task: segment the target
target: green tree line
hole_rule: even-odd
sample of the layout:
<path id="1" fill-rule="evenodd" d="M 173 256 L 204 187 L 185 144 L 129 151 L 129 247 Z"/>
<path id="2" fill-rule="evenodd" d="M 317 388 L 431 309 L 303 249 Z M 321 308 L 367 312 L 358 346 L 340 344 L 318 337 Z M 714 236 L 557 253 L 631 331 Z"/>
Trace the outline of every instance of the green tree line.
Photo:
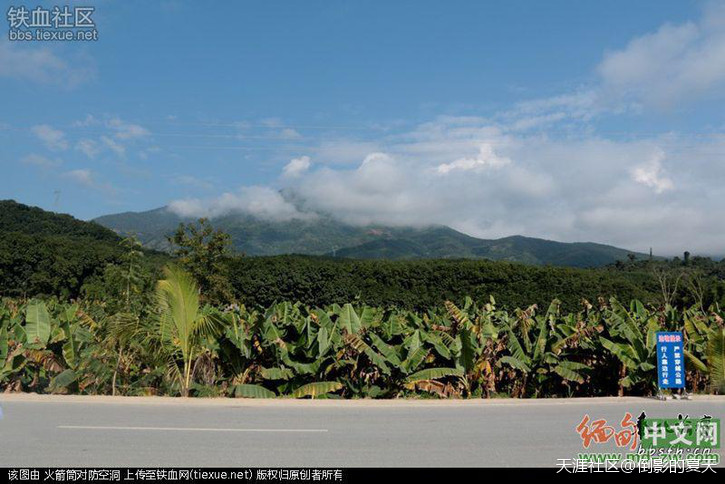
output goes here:
<path id="1" fill-rule="evenodd" d="M 725 262 L 687 256 L 666 261 L 630 261 L 599 269 L 581 269 L 478 260 L 425 260 L 407 261 L 361 260 L 306 256 L 243 257 L 230 252 L 229 236 L 212 228 L 206 220 L 197 224 L 183 225 L 169 239 L 173 254 L 164 254 L 144 249 L 134 243 L 137 256 L 135 277 L 146 280 L 144 290 L 147 294 L 166 263 L 174 259 L 190 272 L 200 286 L 207 303 L 237 302 L 249 306 L 267 306 L 279 301 L 298 301 L 314 307 L 353 302 L 379 307 L 393 307 L 418 311 L 442 305 L 446 300 L 461 303 L 467 295 L 479 301 L 493 295 L 502 307 L 513 308 L 534 304 L 543 305 L 556 298 L 565 310 L 576 310 L 582 297 L 591 300 L 613 297 L 623 300 L 637 299 L 650 305 L 683 307 L 725 305 Z M 0 234 L 0 295 L 10 297 L 54 296 L 65 300 L 83 298 L 110 300 L 117 289 L 118 268 L 128 264 L 129 242 L 105 233 L 101 240 L 82 235 L 53 235 L 42 232 L 37 234 L 10 232 Z"/>
<path id="2" fill-rule="evenodd" d="M 710 300 L 722 282 L 710 272 L 692 267 L 693 259 L 636 266 L 637 261 L 603 270 L 576 270 L 479 261 L 366 262 L 306 257 L 240 258 L 229 255 L 228 237 L 202 221 L 199 225 L 183 226 L 170 238 L 176 249 L 172 264 L 161 267 L 171 259 L 142 249 L 134 239 L 124 239 L 104 257 L 85 257 L 87 270 L 61 264 L 80 286 L 75 297 L 53 293 L 53 286 L 63 279 L 39 278 L 50 290 L 44 294 L 15 294 L 0 303 L 0 390 L 133 395 L 144 394 L 256 397 L 288 396 L 365 397 L 525 397 L 651 394 L 655 387 L 655 331 L 675 330 L 685 332 L 688 379 L 693 390 L 723 392 L 723 314 L 719 300 Z M 10 237 L 18 250 L 23 249 L 22 238 Z M 42 263 L 55 259 L 50 245 Z"/>
<path id="3" fill-rule="evenodd" d="M 493 298 L 479 302 L 467 298 L 461 307 L 449 301 L 441 309 L 422 312 L 389 309 L 353 304 L 312 307 L 289 301 L 254 309 L 233 305 L 219 307 L 203 304 L 192 276 L 179 268 L 169 267 L 157 284 L 153 303 L 139 312 L 129 306 L 113 313 L 103 303 L 4 299 L 0 305 L 0 390 L 90 394 L 274 397 L 386 398 L 405 397 L 475 398 L 625 395 L 650 395 L 656 390 L 656 331 L 673 330 L 684 331 L 688 386 L 691 391 L 725 392 L 725 314 L 717 308 L 703 309 L 649 308 L 635 300 L 626 306 L 613 298 L 593 305 L 584 300 L 578 312 L 564 312 L 556 299 L 544 309 L 535 305 L 510 311 L 499 308 Z"/>

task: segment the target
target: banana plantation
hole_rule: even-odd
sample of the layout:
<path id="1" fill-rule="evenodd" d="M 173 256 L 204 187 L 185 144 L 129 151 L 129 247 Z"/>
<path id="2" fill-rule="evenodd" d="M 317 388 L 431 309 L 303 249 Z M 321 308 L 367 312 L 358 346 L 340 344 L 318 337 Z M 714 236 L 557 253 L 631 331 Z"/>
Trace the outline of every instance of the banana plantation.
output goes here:
<path id="1" fill-rule="evenodd" d="M 688 391 L 725 393 L 725 313 L 719 307 L 679 309 L 647 307 L 635 300 L 625 304 L 615 300 L 583 301 L 579 312 L 563 313 L 556 299 L 545 309 L 536 306 L 510 311 L 497 307 L 495 300 L 450 302 L 424 313 L 345 304 L 319 308 L 284 301 L 265 308 L 250 308 L 238 305 L 214 307 L 203 303 L 193 277 L 181 270 L 170 266 L 143 309 L 111 311 L 109 305 L 94 300 L 67 302 L 50 299 L 4 299 L 0 305 L 0 390 L 7 392 L 265 398 L 279 397 L 298 398 L 488 398 L 505 397 L 528 398 L 617 395 L 648 395 L 656 392 L 656 331 L 684 331 Z"/>

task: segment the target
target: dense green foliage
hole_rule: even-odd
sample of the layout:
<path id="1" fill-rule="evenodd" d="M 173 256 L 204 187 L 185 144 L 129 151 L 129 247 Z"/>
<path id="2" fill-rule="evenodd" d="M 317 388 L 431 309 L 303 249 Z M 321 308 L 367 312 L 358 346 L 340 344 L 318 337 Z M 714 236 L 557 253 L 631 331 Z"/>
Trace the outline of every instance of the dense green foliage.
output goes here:
<path id="1" fill-rule="evenodd" d="M 53 294 L 68 297 L 77 297 L 84 282 L 94 275 L 108 263 L 113 262 L 121 252 L 118 243 L 120 238 L 111 231 L 97 224 L 79 221 L 70 216 L 55 214 L 7 200 L 0 203 L 0 294 L 17 296 L 47 294 Z"/>
<path id="2" fill-rule="evenodd" d="M 174 255 L 183 268 L 189 272 L 198 283 L 202 296 L 209 302 L 217 304 L 231 300 L 231 286 L 228 279 L 228 265 L 226 261 L 230 246 L 230 240 L 229 235 L 219 230 L 215 230 L 206 219 L 200 219 L 198 223 L 180 224 L 175 232 L 169 239 Z"/>
<path id="3" fill-rule="evenodd" d="M 322 214 L 309 214 L 308 218 L 279 221 L 261 219 L 242 212 L 214 217 L 213 224 L 230 235 L 233 247 L 237 253 L 255 256 L 263 256 L 287 254 L 325 255 L 345 258 L 401 260 L 424 259 L 484 259 L 520 262 L 529 264 L 577 267 L 597 267 L 628 259 L 630 255 L 645 259 L 645 254 L 635 254 L 623 249 L 596 243 L 566 243 L 519 236 L 490 240 L 475 238 L 444 226 L 413 227 L 372 225 L 364 226 L 348 224 Z M 164 208 L 136 213 L 130 212 L 99 217 L 96 222 L 122 234 L 137 236 L 145 246 L 161 250 L 169 250 L 168 237 L 173 234 L 179 224 L 194 221 L 179 216 Z"/>
<path id="4" fill-rule="evenodd" d="M 77 298 L 89 290 L 93 292 L 103 291 L 103 280 L 108 266 L 122 263 L 127 250 L 121 245 L 122 239 L 110 230 L 94 223 L 84 222 L 67 215 L 56 214 L 10 201 L 0 201 L 0 296 L 57 296 L 63 299 Z M 146 257 L 142 263 L 148 271 L 157 271 L 169 256 L 144 250 Z"/>
<path id="5" fill-rule="evenodd" d="M 343 304 L 348 301 L 377 306 L 423 310 L 441 305 L 447 300 L 462 302 L 467 295 L 479 300 L 494 296 L 501 305 L 509 308 L 522 307 L 535 303 L 543 306 L 557 297 L 566 310 L 575 310 L 583 297 L 593 301 L 600 297 L 615 296 L 623 300 L 638 299 L 654 304 L 658 299 L 658 287 L 655 279 L 646 271 L 629 272 L 533 266 L 500 262 L 461 260 L 383 261 L 348 260 L 302 256 L 278 256 L 261 258 L 235 258 L 230 261 L 230 277 L 237 297 L 246 304 L 267 306 L 276 301 L 292 300 L 311 305 Z"/>
<path id="6" fill-rule="evenodd" d="M 165 278 L 157 283 L 157 291 L 161 340 L 161 344 L 172 349 L 172 354 L 177 354 L 183 365 L 181 369 L 175 363 L 169 366 L 178 373 L 177 378 L 182 396 L 189 396 L 192 374 L 192 366 L 197 356 L 203 352 L 203 343 L 204 339 L 214 334 L 216 317 L 208 311 L 201 310 L 200 301 L 200 293 L 192 275 L 175 266 L 166 267 L 164 272 Z"/>
<path id="7" fill-rule="evenodd" d="M 0 390 L 103 394 L 223 395 L 240 397 L 309 396 L 382 398 L 404 396 L 476 397 L 650 394 L 655 387 L 654 332 L 661 330 L 685 331 L 689 381 L 695 390 L 724 392 L 723 263 L 691 256 L 668 261 L 630 259 L 602 269 L 547 267 L 480 260 L 378 261 L 303 256 L 243 257 L 227 255 L 229 237 L 206 224 L 180 226 L 169 242 L 175 249 L 175 265 L 161 270 L 171 257 L 143 249 L 135 238 L 121 239 L 96 226 L 9 203 L 4 204 L 16 217 L 4 213 L 0 244 L 0 291 L 5 297 L 0 305 Z M 632 300 L 626 308 L 617 301 Z"/>
<path id="8" fill-rule="evenodd" d="M 83 284 L 101 273 L 106 264 L 114 262 L 121 254 L 117 242 L 112 243 L 100 242 L 93 239 L 77 239 L 66 236 L 42 235 L 31 235 L 15 232 L 8 233 L 2 232 L 0 236 L 0 294 L 12 296 L 39 295 L 58 295 L 64 298 L 76 297 L 80 294 Z"/>
<path id="9" fill-rule="evenodd" d="M 467 295 L 479 300 L 493 295 L 502 307 L 513 308 L 535 303 L 542 306 L 557 297 L 565 310 L 577 310 L 580 298 L 616 297 L 622 300 L 640 299 L 647 304 L 708 307 L 715 302 L 725 306 L 725 262 L 698 257 L 668 261 L 628 259 L 605 268 L 587 270 L 478 260 L 414 260 L 410 261 L 356 260 L 327 257 L 299 256 L 249 257 L 228 256 L 229 236 L 205 223 L 177 226 L 166 244 L 182 266 L 192 274 L 201 288 L 205 302 L 222 303 L 235 300 L 250 306 L 268 306 L 277 301 L 297 301 L 314 306 L 354 302 L 367 305 L 426 311 L 449 300 L 461 303 Z M 114 305 L 121 287 L 117 279 L 133 277 L 139 283 L 138 291 L 148 294 L 170 256 L 136 247 L 137 258 L 129 262 L 129 244 L 101 226 L 11 202 L 0 202 L 3 208 L 0 229 L 0 295 L 13 297 L 56 296 L 65 299 L 82 297 Z M 176 218 L 164 211 L 157 216 Z M 564 244 L 573 252 L 576 245 Z"/>
<path id="10" fill-rule="evenodd" d="M 85 222 L 68 215 L 49 212 L 36 207 L 32 207 L 18 203 L 12 200 L 0 200 L 0 227 L 3 233 L 22 233 L 30 235 L 47 236 L 67 236 L 75 238 L 90 239 L 114 243 L 121 239 L 116 233 L 94 222 Z"/>
<path id="11" fill-rule="evenodd" d="M 594 307 L 584 301 L 581 311 L 564 313 L 556 300 L 544 311 L 535 306 L 510 312 L 497 308 L 493 300 L 481 304 L 468 299 L 461 308 L 449 302 L 440 311 L 410 312 L 347 304 L 318 308 L 283 302 L 260 311 L 231 306 L 224 309 L 198 305 L 193 282 L 179 270 L 171 270 L 159 284 L 159 302 L 146 316 L 109 314 L 104 304 L 3 300 L 0 309 L 0 390 L 98 394 L 108 393 L 254 397 L 334 395 L 349 398 L 388 398 L 406 396 L 473 397 L 515 396 L 519 397 L 584 396 L 625 394 L 648 395 L 656 389 L 655 332 L 661 330 L 685 331 L 689 381 L 693 390 L 725 391 L 722 350 L 725 346 L 724 312 L 715 307 L 710 310 L 649 309 L 636 300 L 626 308 L 614 299 Z"/>

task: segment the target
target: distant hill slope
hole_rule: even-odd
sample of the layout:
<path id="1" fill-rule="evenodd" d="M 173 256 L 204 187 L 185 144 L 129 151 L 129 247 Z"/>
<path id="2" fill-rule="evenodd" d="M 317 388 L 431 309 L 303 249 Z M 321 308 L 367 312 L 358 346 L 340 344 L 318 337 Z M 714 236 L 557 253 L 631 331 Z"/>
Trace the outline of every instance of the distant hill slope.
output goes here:
<path id="1" fill-rule="evenodd" d="M 135 235 L 147 247 L 162 250 L 166 250 L 169 244 L 165 238 L 184 220 L 163 208 L 153 210 L 142 212 L 128 212 L 98 217 L 92 221 L 120 235 Z"/>
<path id="2" fill-rule="evenodd" d="M 459 258 L 501 260 L 532 264 L 580 267 L 597 267 L 625 260 L 632 251 L 596 243 L 566 243 L 519 236 L 515 236 L 492 240 L 478 239 L 444 226 L 415 227 L 361 226 L 346 224 L 322 215 L 313 219 L 282 221 L 261 220 L 246 214 L 235 213 L 212 219 L 213 225 L 231 234 L 235 250 L 250 255 L 306 254 L 365 259 L 387 259 L 396 260 L 438 258 Z M 164 208 L 143 212 L 129 212 L 99 217 L 94 221 L 122 235 L 134 234 L 148 247 L 161 250 L 169 249 L 166 238 L 182 222 L 190 222 L 194 219 L 185 219 Z M 646 256 L 640 253 L 634 253 L 639 259 Z"/>
<path id="3" fill-rule="evenodd" d="M 85 283 L 102 275 L 108 263 L 117 263 L 125 251 L 120 245 L 121 238 L 118 234 L 96 223 L 79 220 L 69 215 L 56 213 L 18 203 L 12 200 L 2 200 L 0 204 L 0 296 L 20 296 L 55 295 L 65 298 L 75 298 L 82 295 L 81 289 Z M 166 255 L 146 251 L 145 263 L 157 265 L 167 259 Z"/>
<path id="4" fill-rule="evenodd" d="M 0 296 L 58 295 L 65 298 L 79 296 L 83 283 L 90 278 L 99 275 L 108 263 L 116 261 L 121 253 L 119 245 L 120 237 L 112 231 L 95 223 L 78 220 L 69 215 L 55 213 L 21 204 L 11 200 L 0 201 Z"/>
<path id="5" fill-rule="evenodd" d="M 337 256 L 342 257 L 367 259 L 374 258 L 404 259 L 427 258 L 464 258 L 498 260 L 541 265 L 550 265 L 580 267 L 594 267 L 603 266 L 621 260 L 625 260 L 633 252 L 603 244 L 589 243 L 566 243 L 519 236 L 514 236 L 492 240 L 478 239 L 461 234 L 449 228 L 434 228 L 411 236 L 405 239 L 381 239 L 337 251 Z M 644 258 L 644 254 L 634 253 L 637 258 Z"/>
<path id="6" fill-rule="evenodd" d="M 12 200 L 0 200 L 0 233 L 17 232 L 30 235 L 84 237 L 102 241 L 117 243 L 120 239 L 118 235 L 111 230 L 94 222 L 87 222 L 79 220 L 69 215 L 46 211 L 40 208 L 25 205 Z"/>

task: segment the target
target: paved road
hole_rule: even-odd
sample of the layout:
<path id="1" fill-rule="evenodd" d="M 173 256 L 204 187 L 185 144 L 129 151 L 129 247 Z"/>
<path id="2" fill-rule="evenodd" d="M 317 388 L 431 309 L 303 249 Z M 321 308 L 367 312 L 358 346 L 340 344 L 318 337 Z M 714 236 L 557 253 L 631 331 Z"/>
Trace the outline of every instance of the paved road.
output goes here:
<path id="1" fill-rule="evenodd" d="M 626 410 L 637 416 L 643 410 L 651 417 L 676 417 L 679 412 L 696 418 L 705 414 L 725 418 L 725 397 L 661 402 L 649 399 L 577 399 L 562 401 L 373 402 L 291 401 L 256 402 L 235 400 L 212 401 L 171 399 L 126 399 L 94 397 L 53 397 L 1 395 L 0 402 L 4 415 L 0 423 L 0 466 L 264 466 L 515 466 L 520 465 L 555 466 L 560 458 L 570 458 L 582 451 L 581 440 L 574 429 L 585 413 L 594 418 L 605 418 L 617 427 Z M 612 451 L 613 447 L 603 446 L 589 451 Z"/>

